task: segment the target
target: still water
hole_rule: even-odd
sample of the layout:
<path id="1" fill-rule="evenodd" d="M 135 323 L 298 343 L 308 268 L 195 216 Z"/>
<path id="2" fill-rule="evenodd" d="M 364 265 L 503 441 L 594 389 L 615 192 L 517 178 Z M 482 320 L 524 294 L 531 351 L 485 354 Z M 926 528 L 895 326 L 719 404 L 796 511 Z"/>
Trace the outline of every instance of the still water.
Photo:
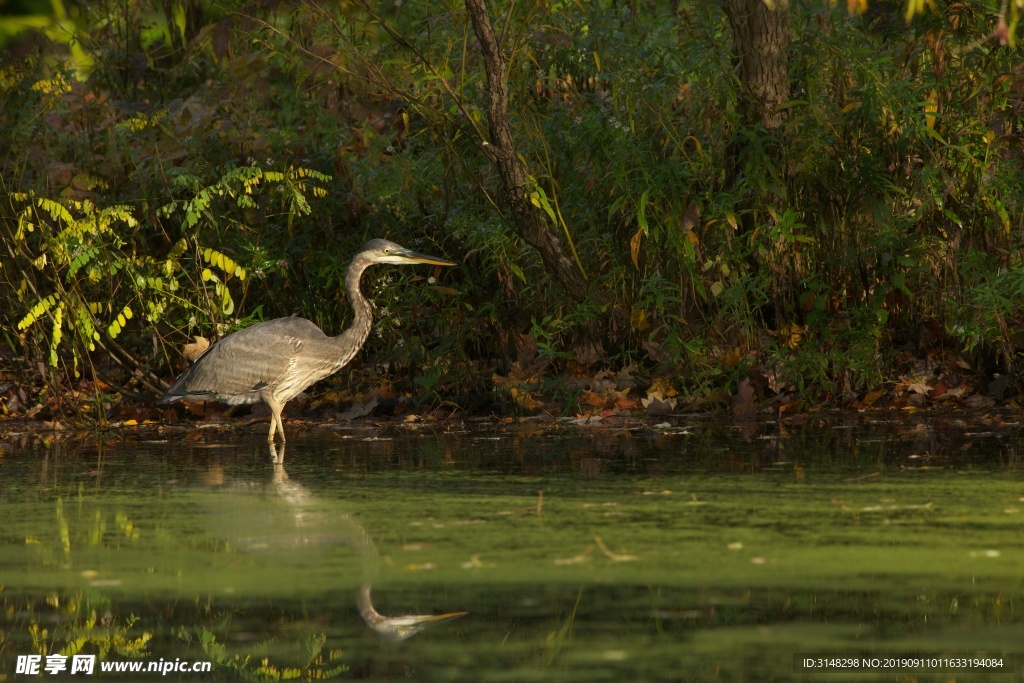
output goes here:
<path id="1" fill-rule="evenodd" d="M 769 422 L 727 426 L 691 419 L 653 428 L 590 429 L 531 423 L 399 428 L 371 424 L 311 436 L 293 428 L 282 463 L 274 464 L 263 435 L 242 439 L 52 442 L 8 439 L 0 452 L 0 680 L 89 680 L 67 670 L 30 676 L 15 673 L 19 654 L 95 654 L 100 661 L 211 662 L 210 673 L 93 673 L 98 680 L 236 680 L 327 679 L 495 681 L 748 680 L 1024 680 L 1024 666 L 1013 655 L 1024 651 L 1024 478 L 1018 453 L 1019 425 L 982 428 L 903 421 L 845 424 L 823 417 L 786 432 Z M 880 657 L 896 655 L 1003 657 L 1003 671 L 808 673 L 795 669 L 794 655 Z M 462 613 L 430 624 L 414 635 L 384 618 Z"/>

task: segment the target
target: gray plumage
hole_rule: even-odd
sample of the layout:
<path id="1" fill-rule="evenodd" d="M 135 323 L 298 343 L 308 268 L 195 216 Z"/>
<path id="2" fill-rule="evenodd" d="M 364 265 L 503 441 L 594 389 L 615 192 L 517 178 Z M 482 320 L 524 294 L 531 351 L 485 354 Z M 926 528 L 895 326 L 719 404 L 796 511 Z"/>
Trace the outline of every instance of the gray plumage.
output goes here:
<path id="1" fill-rule="evenodd" d="M 280 430 L 282 443 L 286 440 L 280 414 L 284 405 L 314 383 L 338 371 L 352 359 L 368 338 L 372 327 L 372 306 L 360 291 L 360 277 L 369 266 L 379 263 L 398 265 L 422 263 L 445 266 L 457 265 L 449 261 L 411 251 L 387 240 L 373 239 L 366 243 L 353 258 L 346 272 L 345 285 L 354 313 L 353 323 L 338 337 L 329 337 L 312 322 L 302 318 L 281 318 L 257 324 L 227 336 L 202 354 L 159 400 L 158 404 L 168 404 L 178 400 L 203 401 L 215 400 L 234 405 L 265 402 L 272 412 L 268 441 L 273 442 L 275 432 Z"/>

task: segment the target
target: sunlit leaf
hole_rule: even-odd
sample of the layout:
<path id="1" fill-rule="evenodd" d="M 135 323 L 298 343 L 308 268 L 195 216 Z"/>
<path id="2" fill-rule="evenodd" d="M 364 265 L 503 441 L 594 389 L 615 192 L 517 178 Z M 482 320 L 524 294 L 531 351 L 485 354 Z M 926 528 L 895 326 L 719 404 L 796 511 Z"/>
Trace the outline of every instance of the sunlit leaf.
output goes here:
<path id="1" fill-rule="evenodd" d="M 630 241 L 630 251 L 633 264 L 635 268 L 639 269 L 638 259 L 642 236 L 644 231 L 643 228 L 639 228 L 632 237 Z"/>

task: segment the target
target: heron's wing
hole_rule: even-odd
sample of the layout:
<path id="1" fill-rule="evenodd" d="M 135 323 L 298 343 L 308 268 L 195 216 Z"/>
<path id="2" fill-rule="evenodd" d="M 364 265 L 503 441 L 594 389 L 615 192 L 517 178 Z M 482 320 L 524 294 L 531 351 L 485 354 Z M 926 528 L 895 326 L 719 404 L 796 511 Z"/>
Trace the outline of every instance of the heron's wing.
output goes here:
<path id="1" fill-rule="evenodd" d="M 183 374 L 159 401 L 165 403 L 180 398 L 224 400 L 230 402 L 233 397 L 245 402 L 258 399 L 259 391 L 273 385 L 290 371 L 299 360 L 307 344 L 321 341 L 326 337 L 311 321 L 294 318 L 285 318 L 256 325 L 228 336 L 210 348 L 198 358 L 188 371 Z"/>

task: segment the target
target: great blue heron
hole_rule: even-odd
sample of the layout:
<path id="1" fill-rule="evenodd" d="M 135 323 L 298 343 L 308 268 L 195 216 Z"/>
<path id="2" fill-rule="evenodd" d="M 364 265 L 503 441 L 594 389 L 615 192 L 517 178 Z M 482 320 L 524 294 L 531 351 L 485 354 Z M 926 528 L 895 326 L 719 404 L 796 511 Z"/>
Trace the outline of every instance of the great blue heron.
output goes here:
<path id="1" fill-rule="evenodd" d="M 363 528 L 348 513 L 340 516 L 334 514 L 327 523 L 331 531 L 331 541 L 336 543 L 338 538 L 345 539 L 359 551 L 364 561 L 364 581 L 358 591 L 356 598 L 357 609 L 365 624 L 388 642 L 402 641 L 431 626 L 449 621 L 470 614 L 464 611 L 425 615 L 414 614 L 395 616 L 386 616 L 377 611 L 372 602 L 372 579 L 376 572 L 378 556 L 377 547 Z M 284 467 L 285 444 L 281 445 L 280 455 L 275 444 L 271 441 L 270 449 L 274 462 L 274 473 L 269 490 L 275 498 L 282 500 L 291 511 L 294 522 L 298 530 L 302 530 L 302 541 L 305 546 L 316 544 L 319 540 L 316 533 L 318 526 L 325 522 L 317 516 L 322 514 L 322 504 L 302 485 L 290 479 Z M 280 525 L 271 525 L 276 529 L 280 529 Z"/>
<path id="2" fill-rule="evenodd" d="M 256 553 L 269 552 L 276 558 L 287 557 L 291 550 L 301 553 L 315 553 L 317 548 L 327 549 L 347 545 L 362 559 L 362 580 L 355 597 L 358 612 L 367 626 L 389 643 L 405 640 L 425 629 L 470 614 L 464 611 L 435 614 L 413 614 L 387 616 L 377 611 L 372 598 L 372 586 L 379 572 L 379 548 L 364 528 L 344 507 L 322 499 L 301 483 L 291 478 L 284 467 L 285 445 L 271 442 L 269 448 L 274 461 L 272 477 L 263 485 L 249 478 L 227 476 L 227 487 L 219 485 L 215 488 L 218 493 L 209 499 L 222 507 L 204 509 L 203 517 L 210 520 L 215 529 L 229 538 L 232 552 Z M 304 555 L 304 562 L 314 562 L 315 555 Z"/>
<path id="3" fill-rule="evenodd" d="M 355 356 L 370 334 L 372 323 L 372 305 L 360 292 L 360 279 L 367 267 L 378 263 L 398 265 L 425 264 L 452 266 L 457 264 L 440 258 L 414 252 L 385 239 L 372 239 L 356 253 L 346 271 L 345 285 L 354 313 L 353 323 L 338 337 L 329 337 L 309 320 L 301 318 L 281 318 L 257 324 L 229 335 L 205 351 L 157 402 L 166 405 L 182 399 L 196 401 L 216 400 L 235 405 L 265 402 L 272 411 L 268 440 L 273 444 L 275 431 L 280 430 L 282 444 L 286 440 L 280 415 L 286 403 L 317 381 L 337 372 Z"/>

